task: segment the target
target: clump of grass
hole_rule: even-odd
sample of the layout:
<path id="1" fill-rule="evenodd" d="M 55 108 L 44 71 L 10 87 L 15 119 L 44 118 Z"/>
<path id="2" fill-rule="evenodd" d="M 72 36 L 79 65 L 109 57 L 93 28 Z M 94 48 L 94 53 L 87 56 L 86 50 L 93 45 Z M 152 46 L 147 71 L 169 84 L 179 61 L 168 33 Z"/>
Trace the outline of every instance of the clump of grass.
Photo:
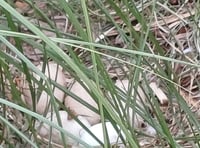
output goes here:
<path id="1" fill-rule="evenodd" d="M 35 15 L 26 17 L 21 14 L 11 7 L 11 3 L 3 1 L 0 2 L 2 12 L 1 15 L 0 35 L 1 44 L 0 57 L 1 73 L 0 78 L 1 100 L 1 130 L 2 128 L 1 144 L 13 146 L 17 144 L 25 145 L 31 145 L 35 147 L 40 147 L 41 143 L 38 141 L 37 134 L 34 128 L 34 123 L 35 119 L 41 120 L 50 125 L 60 130 L 62 134 L 72 135 L 68 134 L 60 127 L 50 122 L 40 115 L 26 109 L 26 104 L 23 103 L 20 93 L 15 84 L 13 74 L 10 70 L 10 65 L 25 75 L 29 84 L 32 96 L 34 99 L 34 87 L 30 84 L 34 81 L 42 86 L 40 82 L 34 79 L 31 73 L 33 72 L 40 76 L 45 83 L 45 90 L 54 101 L 51 87 L 53 84 L 63 90 L 67 94 L 71 94 L 68 90 L 48 81 L 45 75 L 35 67 L 33 63 L 42 61 L 46 63 L 50 60 L 60 65 L 69 76 L 79 81 L 83 81 L 90 91 L 88 92 L 98 104 L 101 117 L 101 121 L 109 121 L 120 126 L 126 137 L 124 144 L 128 147 L 140 147 L 143 140 L 151 140 L 148 144 L 142 146 L 167 147 L 182 147 L 186 146 L 199 147 L 199 125 L 198 108 L 199 91 L 198 76 L 198 51 L 199 47 L 198 42 L 198 17 L 194 12 L 199 8 L 194 6 L 196 2 L 191 2 L 174 4 L 174 3 L 158 1 L 113 1 L 109 0 L 105 1 L 71 1 L 68 3 L 64 0 L 58 1 L 46 1 L 47 10 L 53 7 L 52 17 L 48 15 L 46 11 L 41 10 L 29 0 L 26 1 Z M 112 106 L 119 107 L 116 101 L 121 101 L 127 99 L 134 111 L 156 130 L 157 136 L 151 138 L 139 131 L 133 129 L 129 124 L 128 118 L 118 115 L 112 110 Z M 130 96 L 131 92 L 139 86 L 143 88 L 147 98 L 146 103 L 143 103 L 143 107 L 134 104 Z M 162 90 L 166 94 L 169 104 L 162 106 L 149 85 L 151 82 L 155 82 Z M 130 84 L 127 94 L 120 95 L 120 90 L 115 87 L 111 77 L 116 77 L 119 79 L 129 79 Z M 32 52 L 37 57 L 32 59 L 25 56 L 27 53 L 27 44 L 33 49 L 37 49 L 38 53 Z M 59 27 L 57 16 L 62 16 L 61 23 L 63 27 Z M 19 115 L 23 117 L 19 124 L 15 117 Z M 17 115 L 13 114 L 9 115 L 11 110 L 18 110 Z M 20 142 L 15 142 L 16 134 L 20 136 Z M 107 141 L 102 147 L 110 147 Z M 26 127 L 25 129 L 20 128 L 18 124 Z M 153 116 L 148 111 L 150 107 Z M 38 20 L 33 25 L 33 20 Z M 55 106 L 55 101 L 50 102 Z M 107 138 L 105 133 L 105 142 Z"/>

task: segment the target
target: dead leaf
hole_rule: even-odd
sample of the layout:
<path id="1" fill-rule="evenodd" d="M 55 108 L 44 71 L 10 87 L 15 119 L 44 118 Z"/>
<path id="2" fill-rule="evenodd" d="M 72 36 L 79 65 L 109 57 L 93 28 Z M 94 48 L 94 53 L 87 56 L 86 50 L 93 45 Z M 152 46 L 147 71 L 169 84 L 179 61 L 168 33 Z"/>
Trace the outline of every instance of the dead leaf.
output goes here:
<path id="1" fill-rule="evenodd" d="M 163 105 L 167 106 L 168 104 L 168 99 L 164 92 L 157 86 L 155 82 L 151 82 L 153 83 L 150 83 L 150 86 L 153 92 L 154 92 L 161 104 L 162 105 Z"/>
<path id="2" fill-rule="evenodd" d="M 25 13 L 30 10 L 30 8 L 29 3 L 28 5 L 25 1 L 21 0 L 18 0 L 15 2 L 16 10 L 21 13 Z"/>

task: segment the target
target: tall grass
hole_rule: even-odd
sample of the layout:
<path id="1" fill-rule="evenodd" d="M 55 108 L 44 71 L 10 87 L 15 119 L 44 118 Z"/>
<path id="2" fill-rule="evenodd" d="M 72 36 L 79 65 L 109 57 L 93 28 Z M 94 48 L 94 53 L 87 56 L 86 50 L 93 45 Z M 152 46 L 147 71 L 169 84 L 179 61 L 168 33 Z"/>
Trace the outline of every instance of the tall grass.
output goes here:
<path id="1" fill-rule="evenodd" d="M 56 1 L 46 1 L 53 10 L 60 11 L 61 15 L 66 15 L 73 27 L 75 33 L 64 33 L 57 29 L 53 21 L 42 11 L 30 1 L 26 0 L 31 6 L 34 11 L 43 21 L 48 23 L 49 27 L 48 30 L 56 33 L 56 37 L 48 37 L 42 31 L 42 27 L 36 24 L 32 24 L 28 19 L 14 9 L 9 2 L 4 1 L 0 1 L 1 14 L 0 37 L 1 44 L 0 57 L 0 66 L 1 74 L 0 78 L 1 86 L 0 102 L 2 108 L 0 120 L 2 129 L 9 130 L 20 136 L 25 146 L 28 143 L 34 147 L 40 147 L 40 143 L 37 139 L 36 131 L 34 129 L 34 123 L 35 119 L 40 120 L 59 130 L 62 134 L 63 138 L 67 135 L 75 139 L 87 147 L 89 147 L 87 144 L 68 133 L 61 127 L 54 124 L 38 114 L 27 109 L 26 104 L 23 103 L 20 93 L 13 82 L 12 72 L 8 70 L 11 64 L 27 77 L 33 100 L 36 99 L 34 87 L 31 85 L 33 80 L 41 88 L 47 92 L 51 98 L 50 102 L 54 108 L 59 118 L 58 109 L 51 85 L 54 85 L 81 102 L 81 99 L 74 95 L 68 90 L 49 80 L 24 54 L 23 47 L 23 42 L 31 46 L 40 50 L 43 56 L 43 62 L 47 63 L 49 58 L 59 65 L 75 79 L 87 88 L 88 92 L 97 103 L 99 107 L 98 111 L 85 104 L 87 106 L 100 114 L 102 122 L 109 120 L 113 125 L 117 124 L 124 133 L 126 138 L 124 142 L 129 147 L 139 147 L 139 140 L 142 134 L 144 140 L 149 135 L 143 135 L 141 131 L 133 130 L 124 110 L 120 112 L 122 107 L 119 102 L 124 101 L 128 102 L 130 107 L 138 114 L 149 124 L 154 127 L 157 132 L 157 137 L 153 139 L 158 140 L 158 146 L 163 147 L 167 146 L 176 148 L 181 146 L 179 140 L 184 139 L 185 142 L 192 143 L 193 146 L 198 146 L 199 135 L 199 122 L 197 117 L 191 110 L 183 98 L 179 93 L 177 88 L 183 88 L 171 77 L 174 75 L 172 67 L 174 63 L 190 66 L 197 69 L 200 68 L 198 64 L 184 60 L 174 59 L 171 55 L 167 56 L 152 32 L 150 24 L 154 21 L 154 13 L 160 10 L 156 1 L 142 1 L 142 2 L 122 0 L 123 1 L 101 1 L 97 0 L 91 1 L 71 1 L 67 3 L 65 0 Z M 160 82 L 169 99 L 169 108 L 173 110 L 173 102 L 178 103 L 179 112 L 174 113 L 171 117 L 175 118 L 181 114 L 184 114 L 189 127 L 185 128 L 183 122 L 177 120 L 178 128 L 183 134 L 176 136 L 170 129 L 166 120 L 165 114 L 161 111 L 159 103 L 152 90 L 149 86 L 149 75 L 155 77 L 156 81 Z M 123 43 L 127 47 L 116 47 L 111 44 L 107 45 L 106 38 L 95 44 L 93 21 L 92 14 L 99 13 L 96 17 L 110 23 L 120 37 Z M 129 88 L 126 94 L 116 88 L 108 72 L 104 58 L 113 67 L 117 65 L 123 73 L 123 79 L 129 79 Z M 22 112 L 28 127 L 26 132 L 9 122 L 8 111 L 8 107 Z M 131 99 L 132 91 L 136 90 L 141 84 L 144 89 L 147 97 L 147 103 L 143 103 L 143 108 Z M 10 135 L 5 135 L 2 130 L 2 134 L 0 140 L 2 144 L 15 146 L 5 139 Z M 12 100 L 7 100 L 6 92 L 7 82 L 10 84 L 10 91 L 12 95 Z M 87 57 L 80 57 L 73 49 L 82 49 L 82 52 L 86 52 Z M 140 26 L 140 31 L 136 30 L 130 19 L 133 17 Z M 37 80 L 32 76 L 32 72 L 36 73 L 46 83 L 44 84 Z M 107 134 L 105 134 L 103 147 L 110 147 Z M 91 67 L 90 69 L 84 62 L 84 58 L 89 58 Z M 24 33 L 19 31 L 22 26 L 28 29 L 30 33 Z M 14 37 L 15 45 L 11 44 L 9 37 Z M 148 111 L 149 106 L 154 114 L 153 118 Z M 115 16 L 121 21 L 122 24 L 116 23 Z M 148 16 L 145 14 L 147 6 L 151 6 L 148 10 Z M 61 43 L 67 50 L 67 52 L 60 47 Z M 128 72 L 124 72 L 124 67 L 128 67 Z M 80 19 L 78 10 L 82 12 Z M 79 5 L 79 10 L 73 7 Z M 106 133 L 106 129 L 104 124 L 104 133 Z M 2 50 L 5 45 L 7 50 Z M 193 131 L 188 134 L 188 129 Z M 152 46 L 155 50 L 152 53 Z M 92 9 L 90 3 L 94 6 Z M 100 88 L 104 88 L 105 92 Z M 117 109 L 114 112 L 113 108 Z M 66 147 L 67 141 L 64 146 Z M 35 41 L 42 40 L 39 42 Z"/>

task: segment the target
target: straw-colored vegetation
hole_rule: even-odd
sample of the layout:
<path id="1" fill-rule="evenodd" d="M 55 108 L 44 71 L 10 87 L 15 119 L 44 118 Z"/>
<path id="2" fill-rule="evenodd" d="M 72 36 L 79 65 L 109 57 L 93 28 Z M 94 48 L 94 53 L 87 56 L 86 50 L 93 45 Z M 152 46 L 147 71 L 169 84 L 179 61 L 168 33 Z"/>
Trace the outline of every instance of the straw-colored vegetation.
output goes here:
<path id="1" fill-rule="evenodd" d="M 200 137 L 199 104 L 200 94 L 199 88 L 200 68 L 199 64 L 200 44 L 200 19 L 200 5 L 199 0 L 120 0 L 32 0 L 0 0 L 0 107 L 0 147 L 91 147 L 95 145 L 99 147 L 128 147 L 132 148 L 143 147 L 170 147 L 174 148 L 181 147 L 189 148 L 200 147 Z"/>

